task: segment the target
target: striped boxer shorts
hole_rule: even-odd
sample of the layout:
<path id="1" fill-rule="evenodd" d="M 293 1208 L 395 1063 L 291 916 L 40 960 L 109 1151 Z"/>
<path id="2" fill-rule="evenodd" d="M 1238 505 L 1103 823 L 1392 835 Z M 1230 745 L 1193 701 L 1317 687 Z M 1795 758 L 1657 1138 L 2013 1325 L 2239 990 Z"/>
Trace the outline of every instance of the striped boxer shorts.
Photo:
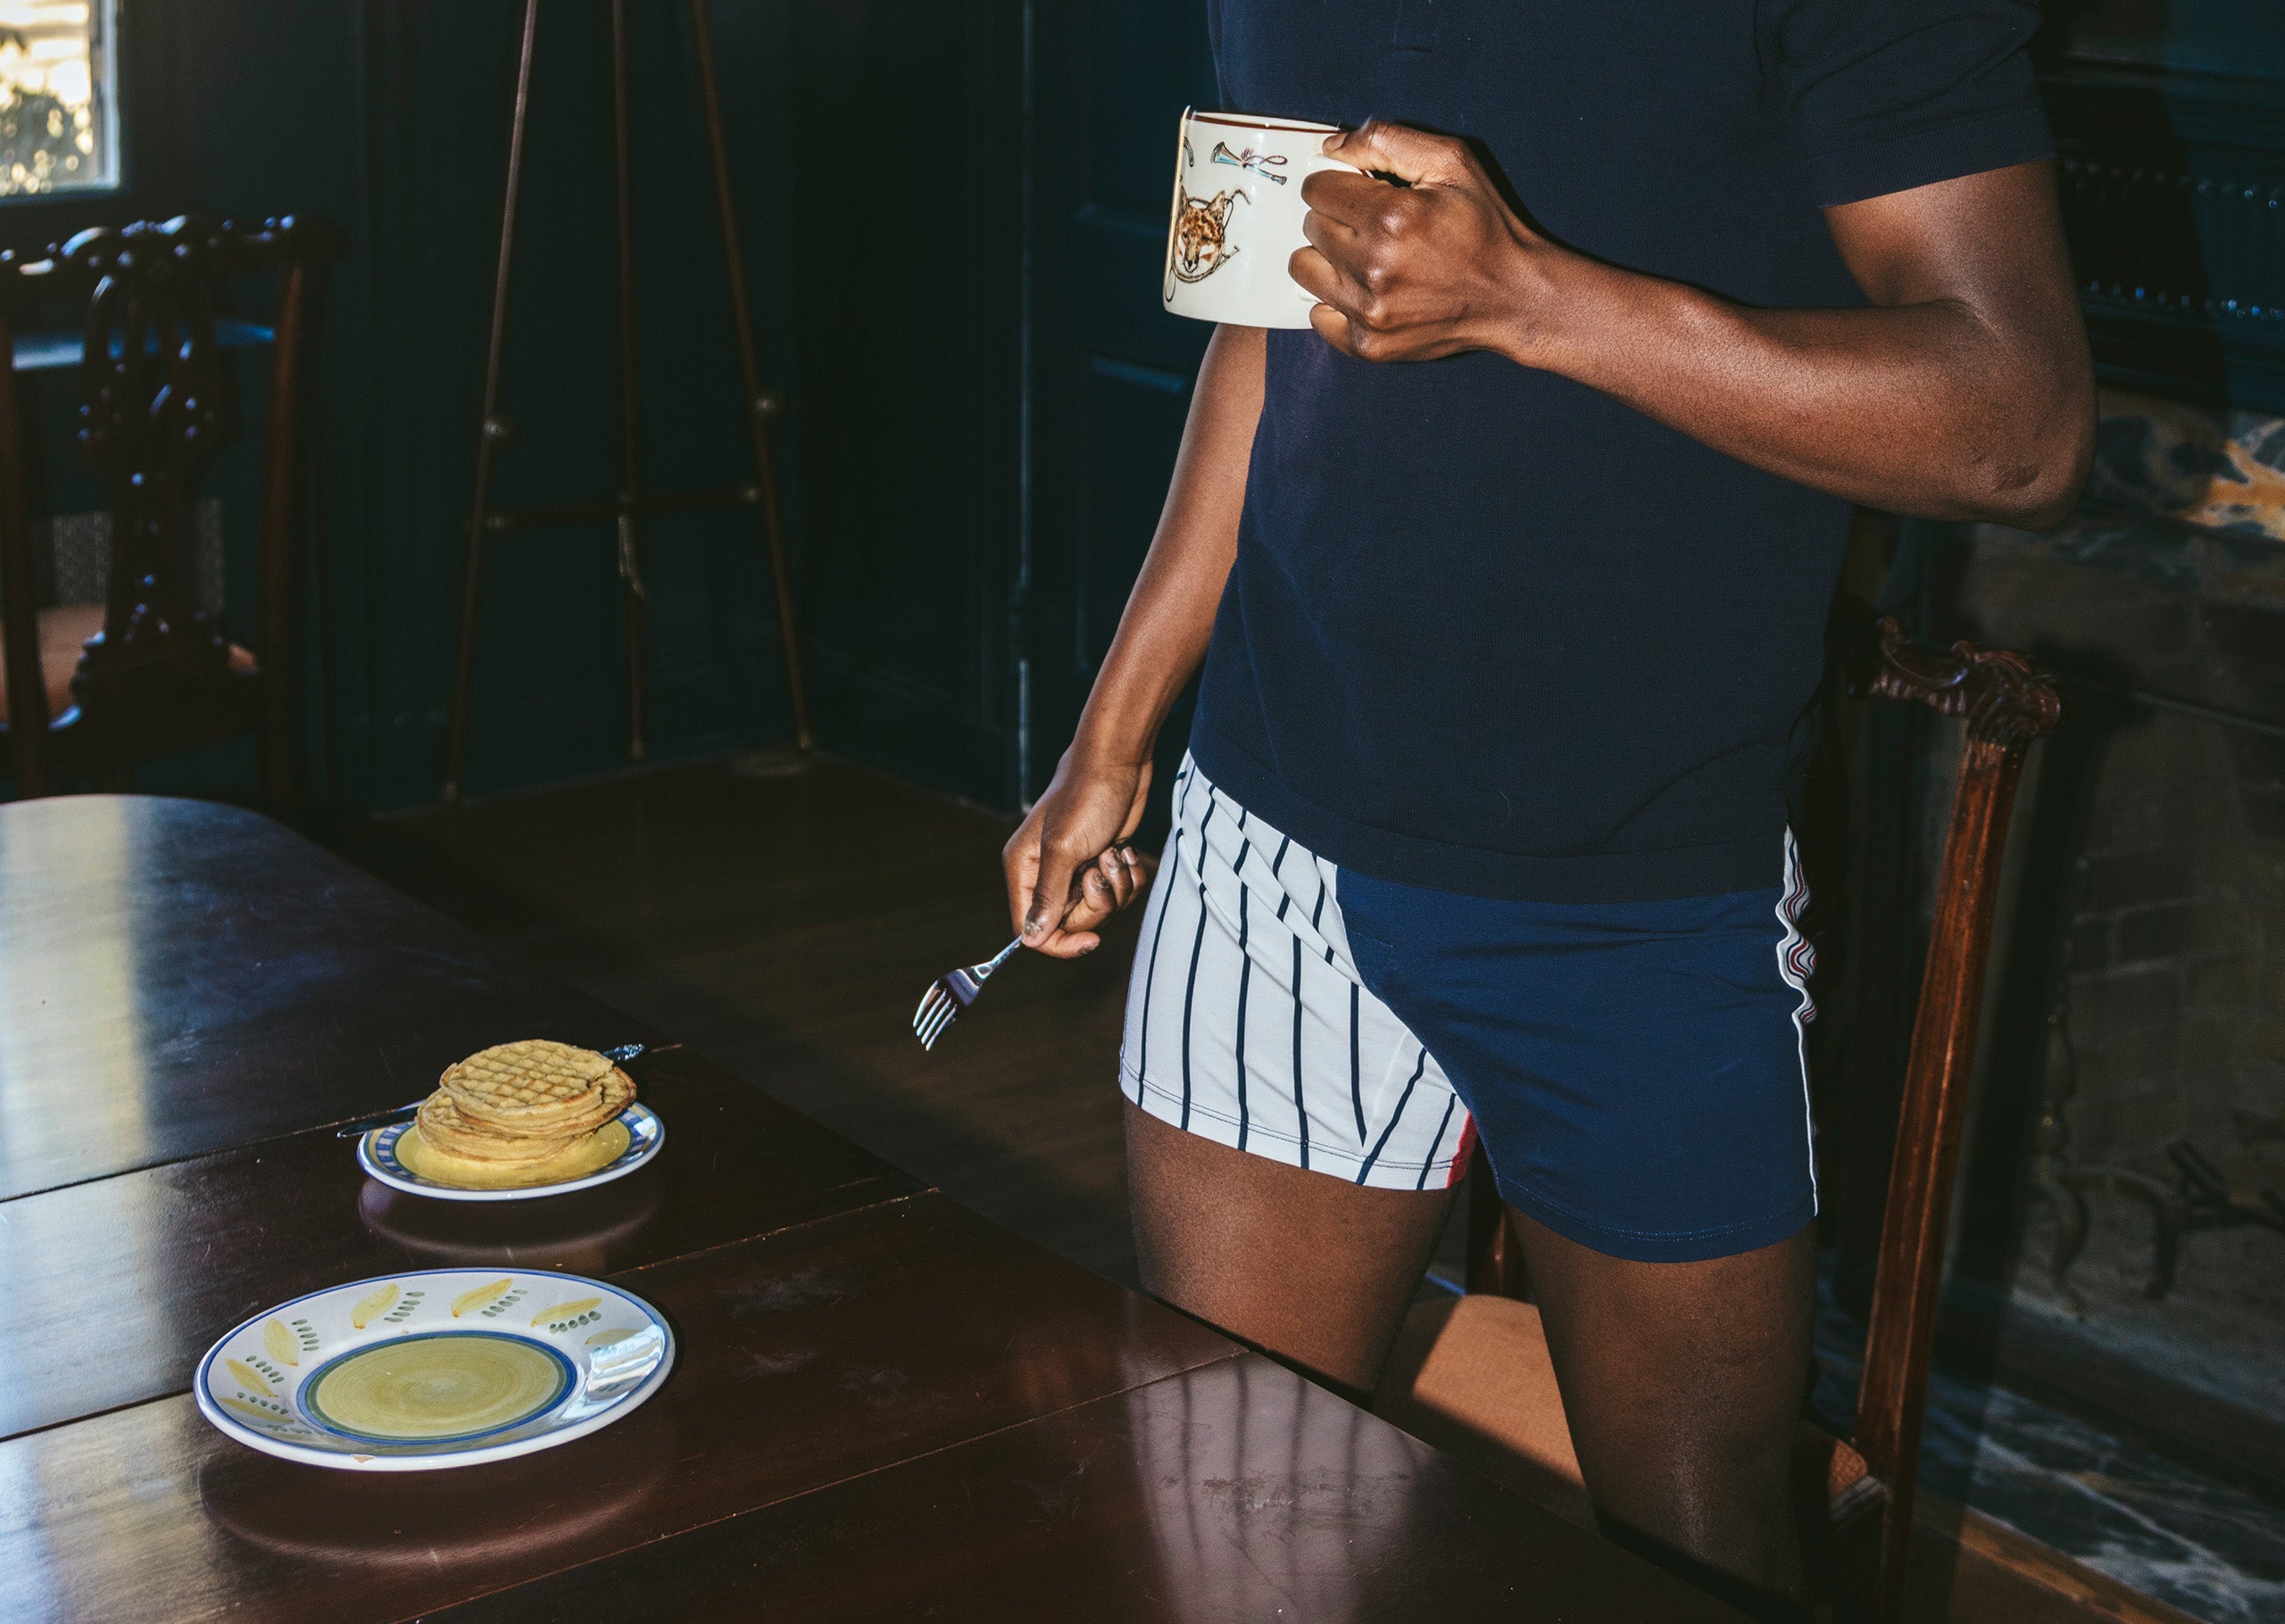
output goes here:
<path id="1" fill-rule="evenodd" d="M 1803 1047 L 1811 952 L 1797 925 L 1807 899 L 1791 834 L 1772 853 L 1772 885 L 1755 891 L 1649 902 L 1558 904 L 1479 898 L 1420 890 L 1343 870 L 1248 813 L 1186 758 L 1174 787 L 1175 826 L 1147 907 L 1130 985 L 1120 1065 L 1124 1094 L 1142 1111 L 1218 1143 L 1366 1186 L 1427 1190 L 1457 1183 L 1480 1134 L 1503 1198 L 1552 1230 L 1604 1254 L 1647 1261 L 1691 1261 L 1741 1253 L 1785 1239 L 1815 1216 L 1816 1190 Z"/>

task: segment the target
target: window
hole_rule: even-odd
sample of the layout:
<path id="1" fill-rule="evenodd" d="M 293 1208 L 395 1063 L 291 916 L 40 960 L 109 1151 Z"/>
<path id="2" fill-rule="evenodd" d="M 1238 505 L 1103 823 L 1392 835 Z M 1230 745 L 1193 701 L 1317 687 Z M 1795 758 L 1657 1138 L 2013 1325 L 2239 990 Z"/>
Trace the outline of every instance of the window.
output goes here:
<path id="1" fill-rule="evenodd" d="M 116 95 L 114 46 L 116 0 L 0 0 L 0 198 L 113 186 L 117 172 Z"/>

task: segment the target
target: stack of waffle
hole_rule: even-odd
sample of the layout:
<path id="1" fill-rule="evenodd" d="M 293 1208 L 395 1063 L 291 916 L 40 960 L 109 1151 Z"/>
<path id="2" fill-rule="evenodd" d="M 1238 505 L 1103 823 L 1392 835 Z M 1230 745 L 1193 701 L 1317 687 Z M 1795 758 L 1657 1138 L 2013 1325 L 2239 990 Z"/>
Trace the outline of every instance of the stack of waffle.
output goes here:
<path id="1" fill-rule="evenodd" d="M 438 1089 L 421 1105 L 417 1119 L 420 1139 L 432 1150 L 502 1172 L 539 1166 L 575 1151 L 617 1118 L 636 1095 L 633 1081 L 606 1055 L 544 1040 L 528 1040 L 489 1048 L 456 1064 L 444 1072 Z"/>

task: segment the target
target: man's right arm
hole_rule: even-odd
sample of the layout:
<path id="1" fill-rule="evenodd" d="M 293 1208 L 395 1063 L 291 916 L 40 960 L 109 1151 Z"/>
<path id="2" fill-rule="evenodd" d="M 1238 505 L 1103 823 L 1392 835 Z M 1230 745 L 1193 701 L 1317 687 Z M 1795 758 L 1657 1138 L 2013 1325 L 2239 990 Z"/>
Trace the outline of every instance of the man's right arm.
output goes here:
<path id="1" fill-rule="evenodd" d="M 1153 541 L 1076 731 L 1051 782 L 1002 853 L 1012 918 L 1027 946 L 1054 957 L 1075 957 L 1099 945 L 1095 927 L 1134 898 L 1147 877 L 1123 841 L 1141 822 L 1150 783 L 1151 753 L 1166 714 L 1203 659 L 1234 552 L 1251 454 L 1263 397 L 1267 336 L 1261 328 L 1217 327 L 1201 366 L 1167 500 Z"/>

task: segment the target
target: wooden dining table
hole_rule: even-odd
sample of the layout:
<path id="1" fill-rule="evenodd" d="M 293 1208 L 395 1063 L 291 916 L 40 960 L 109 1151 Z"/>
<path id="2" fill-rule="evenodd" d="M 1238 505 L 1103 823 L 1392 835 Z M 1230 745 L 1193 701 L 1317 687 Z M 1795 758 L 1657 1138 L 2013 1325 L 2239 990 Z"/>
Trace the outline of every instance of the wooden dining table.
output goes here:
<path id="1" fill-rule="evenodd" d="M 709 1618 L 1127 1620 L 1735 1620 L 1728 1608 L 1500 1487 L 1267 1358 L 984 1219 L 635 1020 L 542 976 L 277 824 L 239 808 L 155 797 L 77 796 L 0 806 L 0 1620 L 558 1620 Z M 552 1450 L 462 1470 L 371 1475 L 303 1465 L 246 1449 L 204 1421 L 187 1391 L 199 1355 L 231 1325 L 295 1296 L 392 1270 L 494 1264 L 598 1275 L 652 1303 L 673 1324 L 679 1358 L 657 1396 L 617 1423 Z M 628 1067 L 670 1131 L 656 1161 L 621 1181 L 574 1195 L 495 1205 L 428 1200 L 368 1181 L 339 1126 L 420 1097 L 450 1062 L 492 1043 L 528 1037 L 653 1047 Z"/>

